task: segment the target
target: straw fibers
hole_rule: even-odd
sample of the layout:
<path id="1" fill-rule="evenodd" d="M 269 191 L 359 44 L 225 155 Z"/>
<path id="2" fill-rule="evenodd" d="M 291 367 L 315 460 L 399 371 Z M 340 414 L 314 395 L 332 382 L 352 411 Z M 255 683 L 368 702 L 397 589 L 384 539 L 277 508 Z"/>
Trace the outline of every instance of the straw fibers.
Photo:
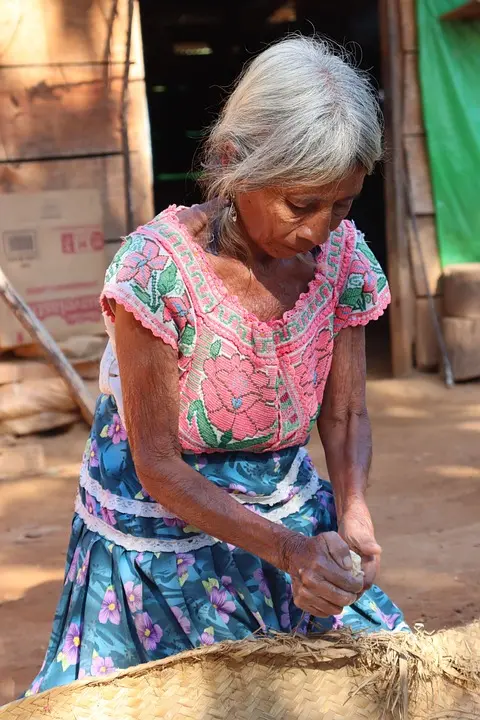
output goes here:
<path id="1" fill-rule="evenodd" d="M 87 679 L 12 703 L 0 710 L 0 720 L 84 720 L 92 718 L 96 720 L 216 720 L 373 720 L 480 720 L 480 621 L 460 630 L 451 630 L 432 635 L 419 630 L 411 634 L 382 634 L 354 636 L 345 632 L 304 637 L 279 635 L 216 645 L 180 654 L 167 659 L 131 668 L 102 679 Z"/>

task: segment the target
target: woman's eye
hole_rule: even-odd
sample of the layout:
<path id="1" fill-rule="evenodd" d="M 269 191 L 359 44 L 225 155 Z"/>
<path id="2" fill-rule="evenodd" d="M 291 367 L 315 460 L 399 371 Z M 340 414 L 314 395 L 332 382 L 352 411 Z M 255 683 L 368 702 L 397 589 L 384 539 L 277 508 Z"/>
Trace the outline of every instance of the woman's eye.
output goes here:
<path id="1" fill-rule="evenodd" d="M 292 210 L 296 212 L 307 212 L 313 209 L 314 205 L 313 203 L 301 204 L 303 203 L 295 202 L 287 199 L 287 203 Z"/>

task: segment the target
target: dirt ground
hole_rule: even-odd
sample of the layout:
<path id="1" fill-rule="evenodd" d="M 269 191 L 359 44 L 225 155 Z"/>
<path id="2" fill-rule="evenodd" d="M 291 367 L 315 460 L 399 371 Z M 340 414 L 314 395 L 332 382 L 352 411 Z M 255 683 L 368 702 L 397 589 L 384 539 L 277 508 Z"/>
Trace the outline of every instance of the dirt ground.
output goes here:
<path id="1" fill-rule="evenodd" d="M 407 381 L 372 379 L 369 383 L 369 406 L 373 425 L 375 455 L 369 497 L 378 537 L 384 549 L 381 585 L 402 606 L 410 623 L 423 622 L 428 629 L 464 624 L 480 615 L 480 384 L 468 384 L 447 391 L 436 377 L 419 376 Z M 86 436 L 86 427 L 77 426 L 66 434 L 42 439 L 49 461 L 49 471 L 40 477 L 0 480 L 0 704 L 9 701 L 25 689 L 40 667 L 49 636 L 53 614 L 62 584 L 65 549 L 67 545 L 79 464 Z M 312 439 L 312 453 L 320 471 L 324 471 L 323 455 L 318 439 Z"/>

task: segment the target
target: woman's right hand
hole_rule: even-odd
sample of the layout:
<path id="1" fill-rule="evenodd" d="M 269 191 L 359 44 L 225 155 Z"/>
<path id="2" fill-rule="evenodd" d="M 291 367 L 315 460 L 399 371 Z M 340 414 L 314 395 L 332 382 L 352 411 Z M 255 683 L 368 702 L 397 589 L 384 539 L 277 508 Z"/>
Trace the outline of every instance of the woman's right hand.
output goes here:
<path id="1" fill-rule="evenodd" d="M 352 563 L 349 547 L 336 532 L 327 532 L 314 537 L 298 536 L 290 539 L 285 548 L 285 564 L 292 580 L 293 598 L 297 607 L 318 617 L 327 617 L 340 614 L 344 608 L 355 602 L 363 589 L 363 577 L 354 577 L 352 573 Z"/>

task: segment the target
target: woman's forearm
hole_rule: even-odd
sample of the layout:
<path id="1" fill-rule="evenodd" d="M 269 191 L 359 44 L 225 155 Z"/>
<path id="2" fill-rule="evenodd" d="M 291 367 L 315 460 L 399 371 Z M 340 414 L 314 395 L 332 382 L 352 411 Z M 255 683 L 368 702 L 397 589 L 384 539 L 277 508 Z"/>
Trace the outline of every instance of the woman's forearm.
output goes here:
<path id="1" fill-rule="evenodd" d="M 344 417 L 325 417 L 319 424 L 320 433 L 325 452 L 328 470 L 334 491 L 339 518 L 352 502 L 364 499 L 366 491 L 372 456 L 372 439 L 370 422 L 366 409 L 358 412 L 352 411 L 347 411 Z"/>
<path id="2" fill-rule="evenodd" d="M 147 492 L 167 509 L 189 524 L 218 539 L 241 548 L 258 556 L 281 570 L 287 571 L 287 556 L 292 546 L 301 541 L 300 535 L 280 524 L 276 524 L 245 508 L 225 491 L 191 468 L 178 457 L 136 460 L 137 473 Z"/>

